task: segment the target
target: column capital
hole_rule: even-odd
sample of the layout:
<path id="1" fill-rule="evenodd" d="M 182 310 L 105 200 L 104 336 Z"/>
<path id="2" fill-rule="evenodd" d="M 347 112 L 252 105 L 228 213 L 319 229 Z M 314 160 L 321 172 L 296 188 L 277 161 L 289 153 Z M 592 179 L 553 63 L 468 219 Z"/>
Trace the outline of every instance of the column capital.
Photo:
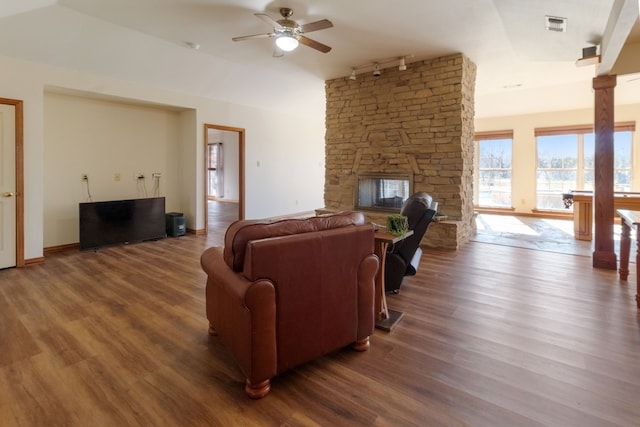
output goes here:
<path id="1" fill-rule="evenodd" d="M 614 88 L 617 82 L 617 75 L 604 75 L 593 78 L 592 86 L 594 90 Z"/>

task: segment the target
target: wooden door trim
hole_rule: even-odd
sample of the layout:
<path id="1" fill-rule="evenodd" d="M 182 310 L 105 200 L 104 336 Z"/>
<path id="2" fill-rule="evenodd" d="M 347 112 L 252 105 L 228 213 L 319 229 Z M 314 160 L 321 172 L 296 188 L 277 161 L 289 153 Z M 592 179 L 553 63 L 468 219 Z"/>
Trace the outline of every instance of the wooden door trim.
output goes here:
<path id="1" fill-rule="evenodd" d="M 15 107 L 15 173 L 16 189 L 15 193 L 16 201 L 16 267 L 23 267 L 26 265 L 24 251 L 24 140 L 23 117 L 23 101 L 4 98 L 0 98 L 0 104 L 11 105 Z"/>
<path id="2" fill-rule="evenodd" d="M 245 219 L 245 129 L 227 126 L 209 124 L 205 123 L 204 128 L 204 148 L 205 152 L 204 159 L 204 172 L 204 213 L 205 235 L 208 231 L 208 212 L 207 175 L 207 160 L 208 138 L 208 129 L 213 129 L 238 133 L 238 157 L 238 174 L 239 197 L 238 204 L 238 219 Z"/>

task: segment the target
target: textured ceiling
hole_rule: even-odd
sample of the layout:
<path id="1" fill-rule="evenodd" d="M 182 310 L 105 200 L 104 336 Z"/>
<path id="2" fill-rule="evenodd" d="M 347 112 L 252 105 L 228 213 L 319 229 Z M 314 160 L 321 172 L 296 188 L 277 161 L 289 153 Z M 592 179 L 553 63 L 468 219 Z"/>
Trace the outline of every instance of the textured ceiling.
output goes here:
<path id="1" fill-rule="evenodd" d="M 0 3 L 0 54 L 98 73 L 207 97 L 234 100 L 244 97 L 249 104 L 278 108 L 283 104 L 299 103 L 305 109 L 304 96 L 317 105 L 318 92 L 305 89 L 312 84 L 317 88 L 325 80 L 349 75 L 353 67 L 410 54 L 408 62 L 461 52 L 478 65 L 476 92 L 476 112 L 479 117 L 573 108 L 591 107 L 593 100 L 590 81 L 595 75 L 595 67 L 575 67 L 584 47 L 600 43 L 616 6 L 631 0 L 398 0 L 320 0 L 314 1 L 212 0 L 23 0 Z M 278 20 L 280 6 L 294 9 L 293 19 L 302 24 L 322 19 L 332 20 L 334 27 L 306 35 L 332 47 L 331 52 L 324 54 L 303 46 L 281 58 L 272 58 L 273 38 L 232 42 L 234 36 L 269 32 L 273 29 L 253 13 L 266 13 Z M 640 102 L 640 85 L 632 78 L 620 78 L 617 99 L 620 103 Z M 546 15 L 568 18 L 566 33 L 549 32 L 545 29 Z M 200 50 L 189 49 L 187 43 L 198 43 Z M 363 68 L 358 72 L 372 72 Z"/>

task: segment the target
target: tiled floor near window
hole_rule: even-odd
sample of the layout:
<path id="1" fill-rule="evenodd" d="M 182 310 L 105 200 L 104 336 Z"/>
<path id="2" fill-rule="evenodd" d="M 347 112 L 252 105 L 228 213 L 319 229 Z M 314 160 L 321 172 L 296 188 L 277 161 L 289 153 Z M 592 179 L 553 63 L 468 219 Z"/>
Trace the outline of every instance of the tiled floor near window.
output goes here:
<path id="1" fill-rule="evenodd" d="M 517 216 L 478 214 L 476 219 L 477 233 L 472 240 L 480 242 L 533 249 L 552 252 L 571 254 L 591 257 L 593 250 L 593 242 L 576 240 L 573 235 L 573 222 L 569 220 L 551 219 Z M 620 225 L 616 224 L 614 228 L 615 250 L 619 252 Z"/>

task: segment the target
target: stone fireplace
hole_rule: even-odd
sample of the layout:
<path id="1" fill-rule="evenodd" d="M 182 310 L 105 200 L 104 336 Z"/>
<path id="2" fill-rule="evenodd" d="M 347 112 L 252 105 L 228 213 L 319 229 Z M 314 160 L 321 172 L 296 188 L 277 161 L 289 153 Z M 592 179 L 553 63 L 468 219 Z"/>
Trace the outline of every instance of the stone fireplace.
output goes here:
<path id="1" fill-rule="evenodd" d="M 439 205 L 439 214 L 446 216 L 446 220 L 432 224 L 422 243 L 429 246 L 456 250 L 476 233 L 473 211 L 473 160 L 475 64 L 460 54 L 407 64 L 405 72 L 393 67 L 381 70 L 381 75 L 377 77 L 368 72 L 358 75 L 355 81 L 346 77 L 326 81 L 326 167 L 324 201 L 327 210 L 347 210 L 355 208 L 359 176 L 382 174 L 412 177 L 412 192 L 428 192 Z M 384 223 L 387 214 L 360 208 L 372 222 Z"/>

